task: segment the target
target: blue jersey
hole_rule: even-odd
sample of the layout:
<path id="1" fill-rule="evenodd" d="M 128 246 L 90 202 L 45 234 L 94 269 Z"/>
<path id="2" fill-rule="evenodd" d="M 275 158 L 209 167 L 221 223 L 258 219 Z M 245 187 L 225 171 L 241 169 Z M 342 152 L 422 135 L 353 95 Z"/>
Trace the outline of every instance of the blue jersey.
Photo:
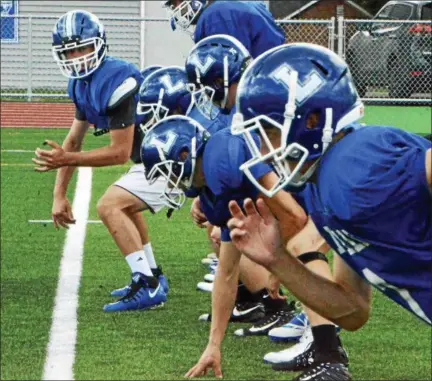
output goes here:
<path id="1" fill-rule="evenodd" d="M 136 101 L 138 98 L 138 91 L 143 79 L 140 72 L 136 66 L 125 61 L 112 57 L 107 56 L 104 60 L 99 68 L 87 79 L 70 79 L 68 85 L 68 95 L 73 101 L 80 112 L 85 114 L 87 120 L 98 129 L 108 129 L 108 117 L 107 113 L 113 101 L 116 104 L 116 98 L 118 94 L 119 100 L 130 94 L 135 94 Z M 129 78 L 134 78 L 132 82 L 125 82 Z M 120 87 L 120 92 L 117 91 Z"/>
<path id="2" fill-rule="evenodd" d="M 251 158 L 250 152 L 244 139 L 240 136 L 236 136 L 232 135 L 230 129 L 223 129 L 210 138 L 205 147 L 203 153 L 203 169 L 206 185 L 200 192 L 201 209 L 211 224 L 222 227 L 222 241 L 230 241 L 229 230 L 226 225 L 231 216 L 228 207 L 230 200 L 236 200 L 242 205 L 244 199 L 249 198 L 256 199 L 258 195 L 257 189 L 247 178 L 239 168 L 243 163 Z M 254 177 L 259 180 L 263 176 L 271 171 L 270 165 L 262 164 L 254 167 L 252 170 Z M 260 140 L 256 137 L 257 142 Z"/>
<path id="3" fill-rule="evenodd" d="M 220 113 L 215 119 L 211 120 L 210 120 L 203 115 L 198 109 L 197 107 L 193 107 L 192 109 L 187 116 L 193 119 L 197 122 L 201 124 L 203 128 L 204 128 L 212 135 L 219 131 L 227 126 L 224 122 L 224 121 L 220 119 Z"/>
<path id="4" fill-rule="evenodd" d="M 276 23 L 272 15 L 268 10 L 263 2 L 259 1 L 215 1 L 206 7 L 199 17 L 194 34 L 194 41 L 197 43 L 207 37 L 218 34 L 224 34 L 229 35 L 239 40 L 246 48 L 254 59 L 255 58 L 270 49 L 285 43 L 285 35 L 283 31 Z"/>
<path id="5" fill-rule="evenodd" d="M 431 302 L 432 282 L 432 219 L 431 198 L 425 172 L 425 154 L 432 144 L 424 138 L 390 127 L 368 126 L 354 130 L 333 146 L 323 157 L 318 170 L 316 184 L 306 188 L 303 194 L 307 210 L 322 235 L 330 245 L 354 271 L 393 300 L 430 324 L 432 316 Z"/>

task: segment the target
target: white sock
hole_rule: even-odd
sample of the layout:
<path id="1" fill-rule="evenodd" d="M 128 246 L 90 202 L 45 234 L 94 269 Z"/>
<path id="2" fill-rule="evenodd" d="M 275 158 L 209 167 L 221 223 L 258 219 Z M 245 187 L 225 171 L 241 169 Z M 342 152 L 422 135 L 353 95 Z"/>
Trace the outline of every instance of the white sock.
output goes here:
<path id="1" fill-rule="evenodd" d="M 143 249 L 149 265 L 151 269 L 156 269 L 157 267 L 153 253 L 152 247 L 150 242 L 149 242 L 143 246 Z"/>
<path id="2" fill-rule="evenodd" d="M 147 276 L 153 276 L 153 274 L 150 267 L 143 250 L 128 254 L 125 258 L 129 265 L 131 269 L 132 273 L 134 273 L 138 272 Z"/>

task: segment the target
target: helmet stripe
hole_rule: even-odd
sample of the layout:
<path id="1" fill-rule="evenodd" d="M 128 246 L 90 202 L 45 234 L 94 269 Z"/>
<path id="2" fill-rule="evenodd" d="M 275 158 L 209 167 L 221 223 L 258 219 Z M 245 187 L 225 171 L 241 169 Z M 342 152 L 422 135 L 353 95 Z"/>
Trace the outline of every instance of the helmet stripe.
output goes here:
<path id="1" fill-rule="evenodd" d="M 73 12 L 68 12 L 66 19 L 65 31 L 67 36 L 70 37 L 72 37 L 72 18 L 75 12 L 71 11 Z"/>
<path id="2" fill-rule="evenodd" d="M 70 35 L 77 35 L 76 24 L 76 22 L 77 12 L 73 12 L 72 21 L 71 20 L 72 27 L 71 25 L 72 34 Z"/>

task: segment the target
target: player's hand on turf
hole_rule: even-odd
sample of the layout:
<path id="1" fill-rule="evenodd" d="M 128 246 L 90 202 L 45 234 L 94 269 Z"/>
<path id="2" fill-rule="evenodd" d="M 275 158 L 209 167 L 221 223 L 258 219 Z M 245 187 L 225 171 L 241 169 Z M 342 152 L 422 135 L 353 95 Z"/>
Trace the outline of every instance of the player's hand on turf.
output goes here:
<path id="1" fill-rule="evenodd" d="M 33 162 L 38 165 L 35 170 L 39 172 L 45 172 L 56 169 L 61 167 L 70 165 L 68 153 L 64 151 L 62 147 L 57 143 L 53 141 L 46 140 L 43 144 L 48 145 L 53 148 L 50 150 L 44 150 L 37 148 L 35 152 L 37 158 L 32 158 Z"/>
<path id="2" fill-rule="evenodd" d="M 235 201 L 230 201 L 229 208 L 233 218 L 229 220 L 228 225 L 232 241 L 238 250 L 257 263 L 267 267 L 276 259 L 275 253 L 282 244 L 278 222 L 273 215 L 262 199 L 258 199 L 256 208 L 252 200 L 248 199 L 244 202 L 245 215 L 239 206 Z"/>
<path id="3" fill-rule="evenodd" d="M 58 229 L 60 225 L 68 230 L 68 224 L 75 224 L 75 219 L 74 219 L 71 206 L 67 198 L 60 198 L 58 197 L 54 199 L 52 210 L 52 217 L 55 229 Z"/>
<path id="4" fill-rule="evenodd" d="M 196 225 L 202 228 L 204 228 L 207 221 L 207 219 L 203 212 L 201 210 L 200 205 L 200 201 L 199 197 L 198 197 L 193 200 L 191 210 L 191 215 L 193 220 Z"/>
<path id="5" fill-rule="evenodd" d="M 204 376 L 206 376 L 209 369 L 213 369 L 214 375 L 218 378 L 222 378 L 223 376 L 221 368 L 221 355 L 220 348 L 214 345 L 209 344 L 206 349 L 203 353 L 198 363 L 194 366 L 186 373 L 185 378 L 194 378 Z"/>

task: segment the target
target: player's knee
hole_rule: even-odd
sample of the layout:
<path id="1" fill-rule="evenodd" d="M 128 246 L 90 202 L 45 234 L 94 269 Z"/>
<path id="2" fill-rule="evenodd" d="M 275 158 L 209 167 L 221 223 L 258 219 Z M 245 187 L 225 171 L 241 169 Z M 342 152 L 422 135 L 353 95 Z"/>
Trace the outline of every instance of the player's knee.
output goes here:
<path id="1" fill-rule="evenodd" d="M 117 208 L 115 202 L 108 197 L 103 197 L 98 201 L 97 206 L 97 210 L 99 217 L 103 220 L 107 220 L 115 213 Z"/>
<path id="2" fill-rule="evenodd" d="M 370 312 L 369 308 L 362 307 L 358 307 L 360 308 L 352 315 L 348 318 L 343 319 L 343 321 L 338 322 L 338 325 L 343 329 L 347 331 L 353 332 L 358 330 L 365 326 L 369 319 Z"/>

